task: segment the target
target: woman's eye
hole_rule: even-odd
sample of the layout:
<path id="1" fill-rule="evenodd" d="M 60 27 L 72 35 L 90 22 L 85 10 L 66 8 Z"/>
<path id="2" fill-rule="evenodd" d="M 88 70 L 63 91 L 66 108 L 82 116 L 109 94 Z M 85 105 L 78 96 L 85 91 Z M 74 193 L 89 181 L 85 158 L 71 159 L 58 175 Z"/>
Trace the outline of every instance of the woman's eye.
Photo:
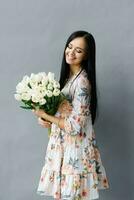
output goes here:
<path id="1" fill-rule="evenodd" d="M 72 47 L 68 45 L 68 49 L 69 47 L 71 50 Z"/>
<path id="2" fill-rule="evenodd" d="M 82 53 L 82 51 L 76 48 L 75 51 L 78 53 Z M 66 46 L 70 49 L 72 49 L 72 46 L 70 45 Z"/>
<path id="3" fill-rule="evenodd" d="M 81 53 L 81 50 L 77 50 L 77 53 Z"/>

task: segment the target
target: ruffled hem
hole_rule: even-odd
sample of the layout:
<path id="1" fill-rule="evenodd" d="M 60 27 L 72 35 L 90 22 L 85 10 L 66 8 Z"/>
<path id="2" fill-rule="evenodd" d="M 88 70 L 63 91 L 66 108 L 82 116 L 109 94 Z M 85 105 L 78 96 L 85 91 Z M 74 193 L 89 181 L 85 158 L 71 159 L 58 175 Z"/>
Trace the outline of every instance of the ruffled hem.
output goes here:
<path id="1" fill-rule="evenodd" d="M 85 174 L 87 173 L 79 174 L 62 174 L 59 172 L 49 170 L 45 168 L 45 165 L 42 170 L 40 179 L 37 191 L 37 194 L 42 195 L 49 196 L 53 196 L 54 199 L 58 199 L 60 198 L 63 200 L 90 200 L 97 199 L 99 198 L 99 194 L 98 190 L 101 189 L 105 189 L 109 188 L 108 182 L 106 177 L 105 176 L 101 174 L 91 173 Z"/>

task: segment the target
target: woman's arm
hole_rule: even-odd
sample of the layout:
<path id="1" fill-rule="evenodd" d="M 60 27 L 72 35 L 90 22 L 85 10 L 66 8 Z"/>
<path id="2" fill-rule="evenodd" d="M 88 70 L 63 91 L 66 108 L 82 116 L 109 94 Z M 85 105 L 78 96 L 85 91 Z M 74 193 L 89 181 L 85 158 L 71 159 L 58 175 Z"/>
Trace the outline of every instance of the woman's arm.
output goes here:
<path id="1" fill-rule="evenodd" d="M 43 110 L 42 109 L 34 110 L 35 109 L 32 110 L 38 118 L 43 118 L 43 119 L 52 123 L 54 123 L 58 125 L 61 129 L 64 129 L 64 119 L 60 117 L 53 116 L 48 114 Z"/>
<path id="2" fill-rule="evenodd" d="M 49 122 L 39 117 L 38 120 L 38 124 L 39 124 L 44 128 L 51 128 L 51 122 Z"/>
<path id="3" fill-rule="evenodd" d="M 45 112 L 42 116 L 42 118 L 53 123 L 57 124 L 59 127 L 59 128 L 64 129 L 64 119 L 60 117 L 53 116 L 46 113 Z"/>
<path id="4" fill-rule="evenodd" d="M 84 128 L 87 124 L 89 119 L 90 111 L 90 101 L 91 95 L 90 97 L 91 91 L 91 89 L 89 81 L 86 76 L 81 76 L 78 80 L 76 84 L 77 84 L 74 94 L 74 97 L 72 103 L 72 111 L 69 116 L 65 116 L 64 123 L 64 128 L 66 132 L 67 133 L 71 135 L 76 135 L 80 133 L 83 127 Z"/>

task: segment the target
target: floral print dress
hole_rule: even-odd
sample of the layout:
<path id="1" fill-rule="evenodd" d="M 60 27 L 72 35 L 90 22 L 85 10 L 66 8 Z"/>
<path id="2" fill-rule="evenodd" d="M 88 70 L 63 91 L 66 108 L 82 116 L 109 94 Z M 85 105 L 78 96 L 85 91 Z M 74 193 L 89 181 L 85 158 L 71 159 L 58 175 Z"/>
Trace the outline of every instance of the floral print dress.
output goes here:
<path id="1" fill-rule="evenodd" d="M 64 117 L 64 129 L 59 128 L 56 124 L 52 123 L 51 129 L 51 133 L 46 151 L 45 162 L 42 169 L 38 187 L 37 190 L 37 194 L 51 196 L 55 199 L 68 200 L 90 200 L 99 198 L 99 189 L 105 189 L 109 188 L 109 184 L 106 175 L 105 169 L 102 163 L 97 143 L 93 126 L 91 122 L 90 103 L 90 86 L 86 71 L 83 69 L 80 74 L 76 77 L 71 78 L 65 85 L 62 91 L 66 96 L 68 100 L 69 104 L 60 108 L 54 116 Z"/>

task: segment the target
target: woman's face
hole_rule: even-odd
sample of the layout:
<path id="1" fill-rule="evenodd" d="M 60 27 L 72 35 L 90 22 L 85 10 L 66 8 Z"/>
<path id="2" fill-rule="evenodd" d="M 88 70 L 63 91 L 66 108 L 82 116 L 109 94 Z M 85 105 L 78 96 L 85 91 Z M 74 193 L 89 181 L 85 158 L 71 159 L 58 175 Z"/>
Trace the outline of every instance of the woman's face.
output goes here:
<path id="1" fill-rule="evenodd" d="M 80 66 L 82 61 L 85 59 L 86 59 L 86 43 L 84 39 L 85 38 L 79 37 L 74 39 L 68 44 L 68 45 L 66 49 L 65 50 L 65 55 L 66 63 L 70 64 L 68 65 L 76 66 Z"/>

